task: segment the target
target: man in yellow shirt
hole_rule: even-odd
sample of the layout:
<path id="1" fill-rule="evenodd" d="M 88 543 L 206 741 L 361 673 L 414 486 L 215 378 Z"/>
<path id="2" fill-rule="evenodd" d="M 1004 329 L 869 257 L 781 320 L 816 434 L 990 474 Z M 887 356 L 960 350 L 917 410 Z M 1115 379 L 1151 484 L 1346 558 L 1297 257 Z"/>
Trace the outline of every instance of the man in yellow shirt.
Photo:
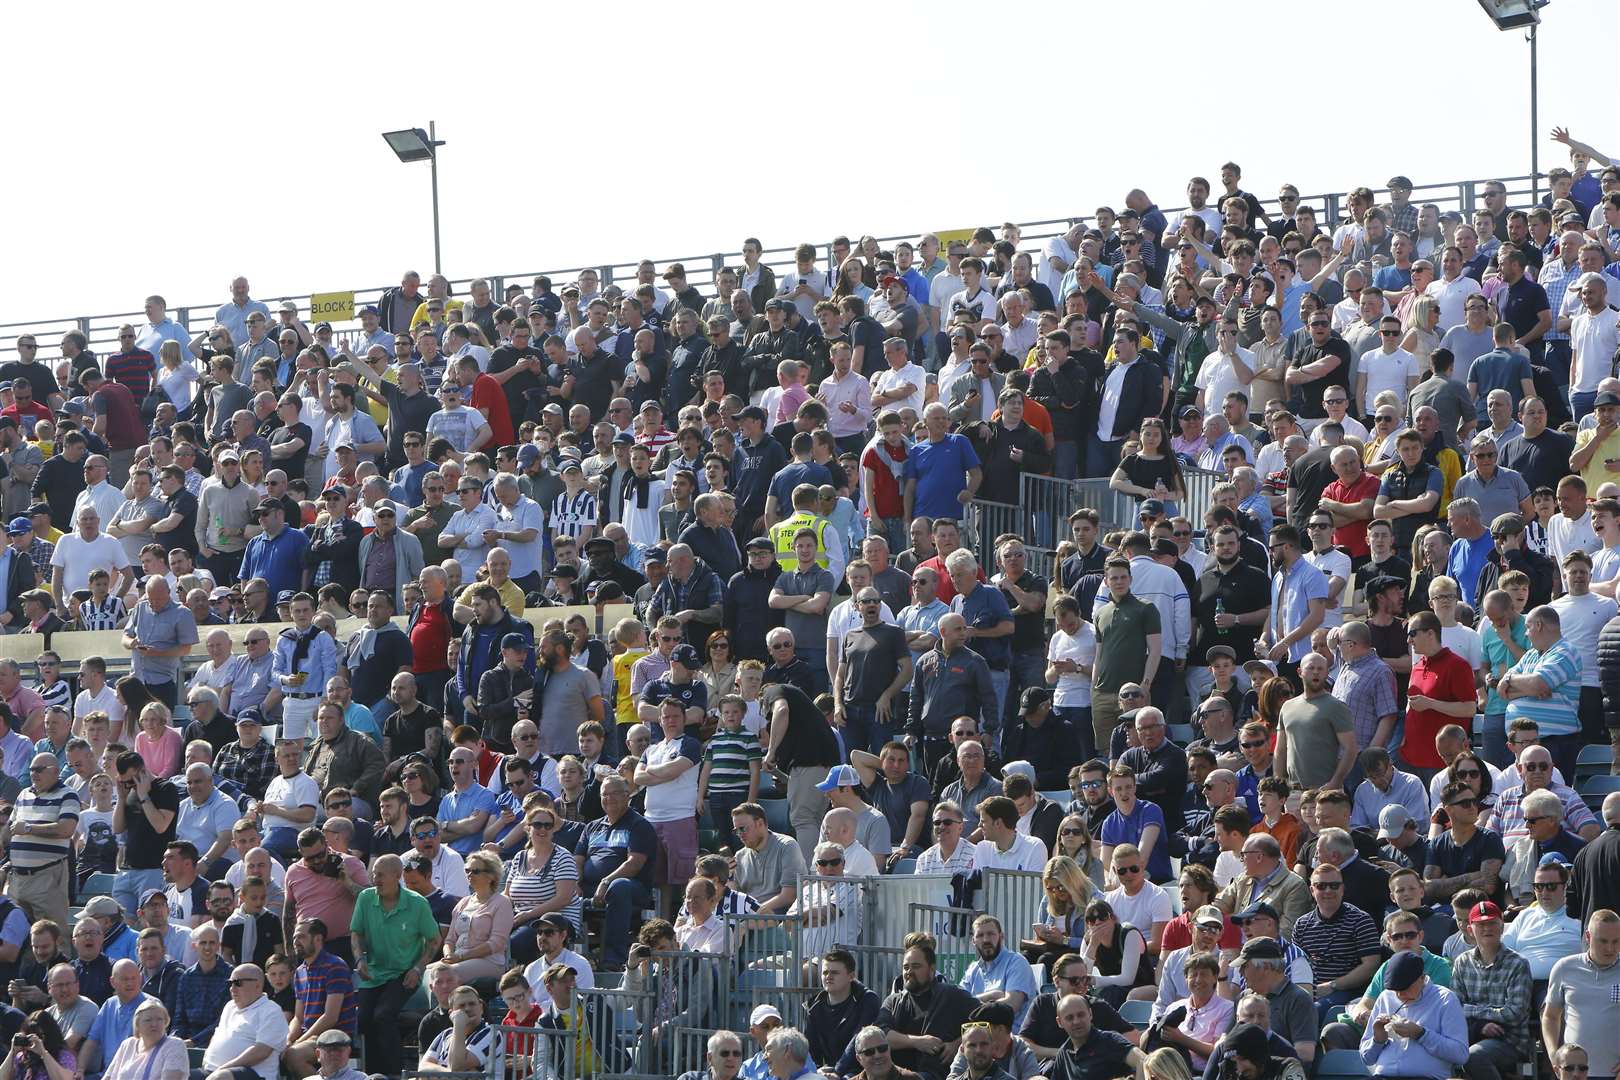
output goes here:
<path id="1" fill-rule="evenodd" d="M 1603 483 L 1620 483 L 1620 396 L 1612 391 L 1604 391 L 1597 394 L 1594 403 L 1598 426 L 1578 432 L 1570 465 L 1586 481 L 1587 491 L 1594 494 Z"/>

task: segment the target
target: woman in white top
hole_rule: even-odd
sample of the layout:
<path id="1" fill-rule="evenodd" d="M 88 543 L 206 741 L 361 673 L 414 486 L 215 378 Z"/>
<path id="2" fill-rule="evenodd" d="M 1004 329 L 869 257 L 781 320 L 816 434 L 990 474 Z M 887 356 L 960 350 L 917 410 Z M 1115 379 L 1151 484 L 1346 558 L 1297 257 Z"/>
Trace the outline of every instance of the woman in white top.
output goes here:
<path id="1" fill-rule="evenodd" d="M 183 410 L 190 404 L 193 392 L 193 385 L 201 376 L 194 365 L 185 361 L 178 342 L 165 341 L 159 351 L 160 366 L 157 375 L 157 385 L 178 410 Z"/>
<path id="2" fill-rule="evenodd" d="M 1406 332 L 1399 346 L 1417 358 L 1420 373 L 1427 374 L 1432 368 L 1430 357 L 1434 349 L 1439 347 L 1440 339 L 1438 331 L 1439 309 L 1437 301 L 1432 297 L 1425 295 L 1417 297 L 1411 306 L 1404 327 Z"/>
<path id="3" fill-rule="evenodd" d="M 120 1045 L 103 1074 L 103 1080 L 186 1080 L 190 1073 L 189 1057 L 185 1042 L 167 1034 L 170 1018 L 167 1010 L 157 999 L 149 998 L 135 1010 L 132 1034 Z M 59 1077 L 53 1071 L 51 1080 L 68 1080 L 72 1073 Z M 9 1075 L 0 1069 L 0 1080 L 11 1080 Z"/>

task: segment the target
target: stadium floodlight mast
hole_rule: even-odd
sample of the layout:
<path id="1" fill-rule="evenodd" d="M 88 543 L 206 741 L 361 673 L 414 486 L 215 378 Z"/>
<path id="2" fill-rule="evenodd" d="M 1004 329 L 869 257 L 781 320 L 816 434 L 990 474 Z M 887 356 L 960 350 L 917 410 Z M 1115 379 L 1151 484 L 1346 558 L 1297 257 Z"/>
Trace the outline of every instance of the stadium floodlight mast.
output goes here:
<path id="1" fill-rule="evenodd" d="M 434 273 L 441 272 L 439 209 L 437 172 L 437 148 L 446 144 L 443 140 L 436 140 L 436 122 L 430 121 L 428 130 L 415 128 L 384 132 L 382 136 L 401 162 L 429 161 L 431 170 L 434 257 Z"/>
<path id="2" fill-rule="evenodd" d="M 1551 0 L 1478 0 L 1481 7 L 1499 29 L 1504 31 L 1526 28 L 1526 38 L 1530 46 L 1530 166 L 1533 201 L 1539 196 L 1539 171 L 1537 89 L 1537 30 L 1540 20 L 1540 9 L 1546 6 Z"/>

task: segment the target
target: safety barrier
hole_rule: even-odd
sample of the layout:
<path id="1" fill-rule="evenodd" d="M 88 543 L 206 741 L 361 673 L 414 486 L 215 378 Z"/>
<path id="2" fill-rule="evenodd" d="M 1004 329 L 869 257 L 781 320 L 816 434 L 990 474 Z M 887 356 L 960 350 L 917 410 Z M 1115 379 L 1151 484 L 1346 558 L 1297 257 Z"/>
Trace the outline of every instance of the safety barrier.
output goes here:
<path id="1" fill-rule="evenodd" d="M 145 315 L 137 310 L 118 313 L 48 317 L 0 323 L 0 348 L 9 351 L 19 334 L 34 333 L 40 340 L 39 360 L 47 362 L 60 356 L 59 343 L 62 334 L 75 329 L 88 337 L 91 349 L 99 354 L 117 346 L 117 328 L 123 324 L 145 325 Z M 1442 210 L 1455 210 L 1469 216 L 1485 183 L 1503 183 L 1510 205 L 1529 205 L 1536 191 L 1528 175 L 1497 178 L 1475 178 L 1418 185 L 1411 194 L 1413 204 L 1433 203 Z M 528 288 L 534 277 L 549 275 L 558 291 L 585 269 L 596 271 L 602 287 L 635 281 L 639 260 L 484 276 L 497 300 L 503 299 L 509 281 Z M 680 261 L 688 270 L 688 283 L 707 296 L 713 296 L 716 276 L 723 267 L 741 267 L 741 253 L 729 251 L 655 260 L 659 267 Z M 1021 250 L 1037 251 L 1045 240 L 1065 233 L 1073 224 L 1094 222 L 1083 215 L 1018 223 L 1022 236 Z M 211 325 L 226 296 L 210 303 L 170 305 L 169 316 L 193 335 Z M 1341 220 L 1340 192 L 1302 195 L 1300 204 L 1315 208 L 1318 221 L 1330 228 Z M 763 250 L 760 263 L 772 268 L 779 278 L 794 267 L 794 247 L 780 247 Z M 310 312 L 311 293 L 256 298 L 276 309 L 282 301 L 291 300 L 304 315 Z M 356 312 L 396 283 L 353 289 Z M 450 279 L 453 297 L 465 298 L 469 294 L 472 277 Z M 898 240 L 915 241 L 918 232 L 877 238 L 880 248 L 891 248 Z M 831 269 L 831 244 L 822 245 L 822 269 Z M 1275 199 L 1261 199 L 1262 205 L 1270 214 L 1278 209 Z M 334 324 L 340 334 L 357 323 Z M 145 286 L 133 283 L 132 289 L 144 291 Z M 1165 207 L 1166 214 L 1182 208 Z M 1383 189 L 1374 192 L 1382 199 Z"/>
<path id="2" fill-rule="evenodd" d="M 1044 896 L 1043 876 L 1040 872 L 1016 870 L 993 869 L 983 871 L 977 905 L 987 914 L 995 916 L 999 920 L 1005 940 L 1014 943 L 1026 936 L 1032 924 L 1039 920 L 1043 910 Z"/>
<path id="3" fill-rule="evenodd" d="M 1139 518 L 1141 498 L 1111 489 L 1108 478 L 1063 479 L 1046 475 L 1024 474 L 1021 480 L 1021 506 L 1000 510 L 1005 504 L 974 501 L 975 509 L 990 506 L 990 516 L 1003 515 L 1001 520 L 1030 522 L 1034 544 L 1042 548 L 1055 548 L 1057 543 L 1069 537 L 1068 515 L 1078 508 L 1086 507 L 1097 511 L 1103 531 L 1115 528 L 1136 528 Z M 1201 527 L 1204 515 L 1213 504 L 1213 488 L 1227 479 L 1224 474 L 1203 469 L 1182 467 L 1187 498 L 1175 506 L 1176 513 L 1189 519 L 1196 529 Z M 1021 519 L 1010 511 L 1019 511 Z"/>

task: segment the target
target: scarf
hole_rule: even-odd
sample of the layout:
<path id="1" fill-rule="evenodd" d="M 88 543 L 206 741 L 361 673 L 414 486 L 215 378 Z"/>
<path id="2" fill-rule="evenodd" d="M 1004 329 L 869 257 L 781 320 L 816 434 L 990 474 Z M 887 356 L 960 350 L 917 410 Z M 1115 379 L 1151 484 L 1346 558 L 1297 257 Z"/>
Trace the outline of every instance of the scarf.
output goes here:
<path id="1" fill-rule="evenodd" d="M 283 632 L 294 634 L 296 642 L 290 665 L 292 672 L 296 673 L 300 662 L 308 657 L 313 641 L 321 631 L 319 626 L 312 624 L 307 631 L 300 633 L 295 629 Z"/>
<path id="2" fill-rule="evenodd" d="M 632 473 L 627 474 L 622 490 L 626 499 L 634 496 L 636 508 L 643 510 L 647 509 L 649 505 L 649 494 L 650 484 L 655 478 L 650 475 L 643 477 Z"/>

